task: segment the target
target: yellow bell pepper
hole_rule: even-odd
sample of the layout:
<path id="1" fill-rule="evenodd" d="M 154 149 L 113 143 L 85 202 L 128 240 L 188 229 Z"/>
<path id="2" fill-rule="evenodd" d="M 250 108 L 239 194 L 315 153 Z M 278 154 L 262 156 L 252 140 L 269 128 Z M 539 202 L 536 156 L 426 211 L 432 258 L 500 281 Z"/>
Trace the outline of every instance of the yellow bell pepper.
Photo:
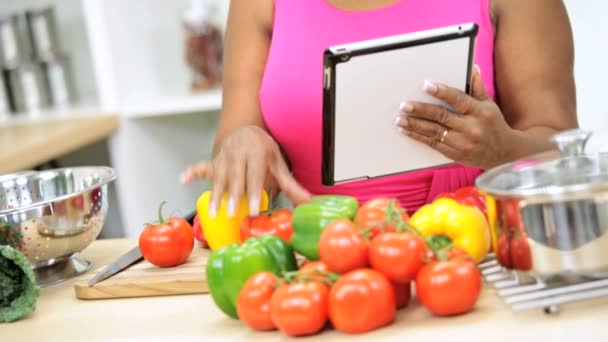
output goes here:
<path id="1" fill-rule="evenodd" d="M 491 238 L 491 251 L 495 253 L 498 251 L 497 233 L 496 229 L 497 225 L 497 215 L 495 199 L 487 194 L 483 194 L 486 202 L 487 216 Z"/>
<path id="2" fill-rule="evenodd" d="M 204 236 L 211 250 L 214 251 L 234 243 L 242 243 L 240 231 L 240 227 L 245 218 L 249 216 L 249 207 L 247 194 L 243 196 L 237 206 L 234 215 L 230 217 L 227 210 L 227 194 L 223 195 L 220 205 L 217 211 L 217 215 L 212 219 L 209 214 L 209 207 L 211 192 L 206 190 L 197 200 L 197 212 Z M 264 191 L 262 192 L 260 207 L 260 212 L 267 211 L 269 204 L 268 194 Z"/>
<path id="3" fill-rule="evenodd" d="M 479 210 L 471 206 L 458 203 L 457 201 L 449 198 L 439 198 L 431 203 L 424 205 L 411 216 L 409 223 L 419 231 L 425 237 L 433 237 L 440 236 L 447 237 L 451 242 L 453 247 L 459 248 L 465 252 L 472 258 L 475 263 L 481 262 L 486 256 L 490 247 L 490 236 L 488 223 L 483 213 Z"/>

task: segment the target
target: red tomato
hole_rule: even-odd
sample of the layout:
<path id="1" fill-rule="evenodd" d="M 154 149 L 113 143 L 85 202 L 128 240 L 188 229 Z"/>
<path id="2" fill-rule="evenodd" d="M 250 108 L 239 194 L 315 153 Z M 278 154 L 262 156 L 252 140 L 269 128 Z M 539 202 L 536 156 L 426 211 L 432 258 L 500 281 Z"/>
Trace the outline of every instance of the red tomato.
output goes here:
<path id="1" fill-rule="evenodd" d="M 257 237 L 257 236 L 270 234 L 278 236 L 288 243 L 289 243 L 293 233 L 292 220 L 292 213 L 287 209 L 281 209 L 273 213 L 247 217 L 242 223 L 240 229 L 242 242 L 246 240 L 250 237 Z"/>
<path id="2" fill-rule="evenodd" d="M 291 337 L 312 335 L 317 333 L 326 325 L 328 318 L 328 286 L 323 283 L 314 281 L 282 284 L 273 294 L 271 300 L 271 315 L 272 321 L 277 328 L 287 335 Z"/>
<path id="3" fill-rule="evenodd" d="M 513 268 L 519 270 L 523 271 L 527 271 L 531 270 L 532 266 L 532 259 L 531 252 L 525 232 L 515 232 L 510 242 L 510 254 Z"/>
<path id="4" fill-rule="evenodd" d="M 479 297 L 481 290 L 481 276 L 479 271 L 474 264 L 469 261 L 461 259 L 452 259 L 452 260 L 433 262 L 424 266 L 419 272 L 416 278 L 416 294 L 421 304 L 425 307 L 433 314 L 439 316 L 445 316 L 461 314 L 471 311 L 474 307 Z"/>
<path id="5" fill-rule="evenodd" d="M 147 261 L 159 267 L 170 267 L 179 265 L 185 262 L 191 254 L 194 243 L 194 236 L 192 227 L 185 219 L 178 217 L 171 217 L 165 221 L 161 216 L 162 204 L 159 210 L 159 222 L 147 225 L 139 236 L 139 246 L 142 254 Z"/>
<path id="6" fill-rule="evenodd" d="M 407 307 L 411 298 L 411 283 L 407 282 L 409 283 L 404 284 L 392 283 L 393 289 L 395 294 L 396 306 L 397 309 L 401 309 Z"/>
<path id="7" fill-rule="evenodd" d="M 271 318 L 270 302 L 278 279 L 273 273 L 264 271 L 255 274 L 247 280 L 241 289 L 237 302 L 237 313 L 240 320 L 253 329 L 262 331 L 273 330 L 276 328 Z"/>
<path id="8" fill-rule="evenodd" d="M 419 270 L 424 266 L 428 248 L 423 238 L 413 233 L 390 233 L 381 233 L 372 240 L 369 250 L 369 257 L 370 263 L 374 269 L 385 275 L 390 281 L 398 283 L 406 283 L 414 280 Z"/>
<path id="9" fill-rule="evenodd" d="M 498 233 L 497 247 L 496 256 L 497 260 L 501 266 L 511 269 L 513 265 L 512 264 L 510 246 L 510 241 L 509 232 L 505 229 L 501 229 Z"/>
<path id="10" fill-rule="evenodd" d="M 448 250 L 441 250 L 437 252 L 440 253 L 447 253 L 447 255 L 445 255 L 448 259 L 452 259 L 459 258 L 472 261 L 472 259 L 468 253 L 467 253 L 463 250 L 457 247 L 452 247 Z M 432 250 L 428 250 L 427 255 L 428 261 L 437 261 L 436 255 L 434 254 Z"/>
<path id="11" fill-rule="evenodd" d="M 192 225 L 194 236 L 198 242 L 199 241 L 205 248 L 209 248 L 209 245 L 204 236 L 204 235 L 200 222 L 198 215 L 195 215 L 195 216 L 193 220 L 193 225 Z"/>
<path id="12" fill-rule="evenodd" d="M 71 204 L 72 208 L 79 210 L 82 210 L 84 207 L 84 196 L 82 195 L 80 195 L 75 197 L 71 200 Z"/>
<path id="13" fill-rule="evenodd" d="M 298 271 L 303 273 L 296 275 L 295 280 L 302 280 L 307 281 L 314 280 L 322 282 L 327 278 L 323 273 L 329 271 L 326 264 L 321 261 L 315 261 L 311 262 L 308 262 L 301 267 Z"/>
<path id="14" fill-rule="evenodd" d="M 459 189 L 455 192 L 449 193 L 442 193 L 435 198 L 450 198 L 455 200 L 461 204 L 469 205 L 475 207 L 481 211 L 487 219 L 487 210 L 485 197 L 473 186 L 467 186 Z"/>
<path id="15" fill-rule="evenodd" d="M 374 198 L 364 203 L 358 210 L 354 221 L 363 229 L 371 229 L 371 234 L 372 238 L 381 232 L 395 232 L 395 225 L 387 222 L 387 217 L 386 213 L 389 207 L 389 203 L 392 201 L 394 210 L 403 210 L 401 217 L 402 221 L 407 221 L 409 217 L 406 211 L 401 206 L 398 200 L 389 198 Z"/>
<path id="16" fill-rule="evenodd" d="M 396 313 L 396 301 L 394 289 L 390 281 L 382 274 L 372 269 L 358 269 L 343 275 L 335 282 L 330 291 L 329 298 L 329 317 L 335 328 L 346 333 L 361 333 L 373 330 L 386 325 L 394 320 Z"/>
<path id="17" fill-rule="evenodd" d="M 329 271 L 340 273 L 348 272 L 355 269 L 364 267 L 368 265 L 368 243 L 358 232 L 355 225 L 352 221 L 345 219 L 340 219 L 334 221 L 325 227 L 319 239 L 319 252 L 320 260 L 324 262 Z"/>

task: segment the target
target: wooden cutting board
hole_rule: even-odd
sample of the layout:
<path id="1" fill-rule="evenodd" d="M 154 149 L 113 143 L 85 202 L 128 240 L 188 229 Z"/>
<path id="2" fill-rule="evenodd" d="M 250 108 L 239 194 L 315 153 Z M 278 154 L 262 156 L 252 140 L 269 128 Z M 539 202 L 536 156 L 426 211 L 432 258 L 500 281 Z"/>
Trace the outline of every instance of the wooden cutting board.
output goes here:
<path id="1" fill-rule="evenodd" d="M 209 292 L 206 279 L 205 268 L 211 251 L 195 244 L 193 251 L 186 263 L 175 267 L 167 268 L 162 268 L 155 266 L 144 260 L 96 284 L 92 287 L 88 287 L 88 281 L 105 268 L 105 265 L 77 280 L 74 286 L 77 299 L 104 299 L 161 296 L 192 294 L 204 294 Z"/>

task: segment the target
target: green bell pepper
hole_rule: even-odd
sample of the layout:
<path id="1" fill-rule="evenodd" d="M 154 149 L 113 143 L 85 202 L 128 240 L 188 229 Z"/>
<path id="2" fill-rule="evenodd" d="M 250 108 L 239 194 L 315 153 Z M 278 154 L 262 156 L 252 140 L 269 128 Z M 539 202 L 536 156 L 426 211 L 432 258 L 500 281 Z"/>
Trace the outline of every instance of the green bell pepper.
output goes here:
<path id="1" fill-rule="evenodd" d="M 238 319 L 236 305 L 240 291 L 247 280 L 253 275 L 262 271 L 270 271 L 279 276 L 284 272 L 297 270 L 297 263 L 292 248 L 282 239 L 273 235 L 264 235 L 264 236 L 248 238 L 242 245 L 234 243 L 212 252 L 207 262 L 206 271 L 208 287 L 213 300 L 218 308 L 231 318 Z"/>
<path id="2" fill-rule="evenodd" d="M 319 259 L 318 245 L 320 238 L 322 232 L 328 224 L 338 219 L 346 219 L 353 220 L 359 208 L 359 202 L 354 198 L 349 196 L 335 195 L 321 195 L 312 197 L 310 201 L 296 207 L 293 212 L 292 223 L 294 231 L 291 240 L 292 247 L 299 253 L 304 256 L 309 260 L 314 261 Z"/>

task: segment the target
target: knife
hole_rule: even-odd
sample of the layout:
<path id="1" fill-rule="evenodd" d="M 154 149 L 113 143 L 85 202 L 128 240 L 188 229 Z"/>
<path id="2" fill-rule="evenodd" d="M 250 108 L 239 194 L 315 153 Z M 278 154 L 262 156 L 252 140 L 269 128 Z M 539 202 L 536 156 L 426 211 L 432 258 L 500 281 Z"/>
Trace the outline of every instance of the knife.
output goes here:
<path id="1" fill-rule="evenodd" d="M 122 271 L 135 263 L 144 260 L 138 245 L 125 254 L 121 256 L 111 264 L 106 267 L 103 271 L 97 274 L 89 281 L 88 286 L 91 287 L 100 282 Z M 194 210 L 184 217 L 192 226 L 193 221 L 196 214 L 196 210 Z"/>

